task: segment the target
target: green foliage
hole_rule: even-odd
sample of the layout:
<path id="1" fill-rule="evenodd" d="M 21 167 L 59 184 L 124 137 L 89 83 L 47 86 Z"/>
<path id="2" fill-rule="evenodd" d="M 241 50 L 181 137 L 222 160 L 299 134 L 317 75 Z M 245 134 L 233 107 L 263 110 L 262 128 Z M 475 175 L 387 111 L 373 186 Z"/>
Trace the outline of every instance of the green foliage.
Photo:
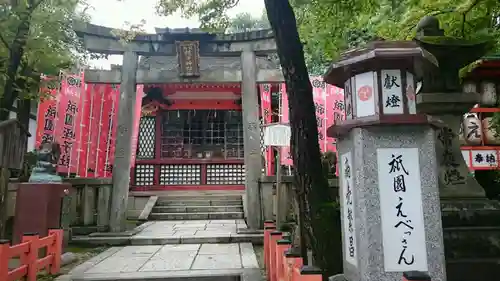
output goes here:
<path id="1" fill-rule="evenodd" d="M 500 191 L 498 187 L 500 183 L 500 171 L 496 170 L 477 170 L 479 171 L 475 171 L 475 175 L 474 175 L 476 179 L 484 189 L 487 197 L 488 197 L 488 199 L 496 200 L 500 200 Z"/>
<path id="2" fill-rule="evenodd" d="M 407 40 L 413 38 L 418 21 L 425 15 L 434 15 L 438 17 L 444 30 L 448 36 L 471 39 L 486 38 L 495 39 L 495 47 L 491 52 L 497 52 L 500 48 L 499 25 L 497 19 L 500 14 L 500 2 L 495 0 L 362 0 L 358 1 L 346 0 L 290 0 L 297 18 L 299 32 L 304 46 L 305 58 L 310 74 L 316 75 L 323 74 L 328 64 L 338 57 L 340 53 L 350 48 L 357 47 L 379 36 L 388 40 Z M 236 5 L 239 0 L 206 0 L 202 1 L 186 0 L 158 0 L 159 13 L 166 15 L 179 11 L 187 17 L 198 16 L 204 28 L 219 29 L 224 29 L 229 26 L 231 21 L 226 14 L 227 9 Z"/>
<path id="3" fill-rule="evenodd" d="M 424 15 L 434 15 L 438 17 L 444 30 L 448 36 L 470 39 L 489 39 L 494 38 L 496 44 L 493 52 L 498 50 L 499 33 L 498 24 L 495 18 L 500 14 L 500 2 L 493 0 L 388 0 L 374 1 L 370 0 L 356 1 L 345 1 L 323 0 L 303 1 L 295 0 L 293 4 L 297 14 L 300 34 L 305 46 L 306 53 L 313 58 L 313 65 L 323 65 L 325 61 L 335 60 L 341 52 L 347 49 L 357 47 L 377 37 L 389 40 L 408 40 L 414 37 L 416 24 Z M 318 54 L 322 54 L 322 59 L 318 59 Z M 311 69 L 311 61 L 308 65 Z"/>
<path id="4" fill-rule="evenodd" d="M 247 32 L 249 31 L 263 29 L 267 29 L 271 27 L 267 18 L 267 14 L 263 11 L 260 17 L 255 17 L 248 13 L 240 13 L 235 16 L 229 20 L 229 24 L 226 32 L 229 33 Z"/>
<path id="5" fill-rule="evenodd" d="M 337 157 L 336 153 L 328 151 L 322 154 L 321 159 L 324 172 L 325 176 L 326 174 L 328 179 L 337 177 L 335 176 L 337 161 Z"/>
<path id="6" fill-rule="evenodd" d="M 38 79 L 40 74 L 57 75 L 59 70 L 69 68 L 83 62 L 85 52 L 82 47 L 72 28 L 75 23 L 85 19 L 86 4 L 84 0 L 32 0 L 30 1 L 4 1 L 0 3 L 0 49 L 0 92 L 4 95 L 9 95 L 13 93 L 4 93 L 4 88 L 8 80 L 9 72 L 7 68 L 12 65 L 14 50 L 18 47 L 22 48 L 20 64 L 13 70 L 17 69 L 14 90 L 25 98 L 32 98 L 38 93 Z M 24 27 L 29 27 L 28 31 L 24 34 L 20 31 Z"/>
<path id="7" fill-rule="evenodd" d="M 228 16 L 226 11 L 234 7 L 238 4 L 239 0 L 204 0 L 200 1 L 190 0 L 158 0 L 157 9 L 158 13 L 166 16 L 171 15 L 176 12 L 179 12 L 186 17 L 198 16 L 201 23 L 201 28 L 217 31 L 224 31 L 229 26 L 230 20 L 229 16 Z"/>

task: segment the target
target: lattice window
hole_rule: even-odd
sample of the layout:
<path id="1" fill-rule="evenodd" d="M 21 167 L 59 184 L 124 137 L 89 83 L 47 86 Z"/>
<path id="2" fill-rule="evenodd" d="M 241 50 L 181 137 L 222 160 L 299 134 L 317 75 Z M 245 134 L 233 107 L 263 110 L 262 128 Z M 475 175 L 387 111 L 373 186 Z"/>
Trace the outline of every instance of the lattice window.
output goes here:
<path id="1" fill-rule="evenodd" d="M 160 168 L 160 185 L 197 185 L 201 184 L 201 165 L 191 164 L 185 164 L 187 165 L 179 164 L 172 164 L 168 165 L 162 165 Z"/>
<path id="2" fill-rule="evenodd" d="M 156 121 L 156 117 L 141 117 L 140 121 L 139 130 L 137 150 L 137 158 L 142 159 L 155 159 L 155 149 Z"/>
<path id="3" fill-rule="evenodd" d="M 140 186 L 150 186 L 154 184 L 154 165 L 136 165 L 135 170 L 135 185 Z"/>
<path id="4" fill-rule="evenodd" d="M 226 124 L 225 119 L 225 111 L 220 111 L 214 110 L 216 111 L 209 111 L 207 118 L 207 122 L 205 136 L 206 145 L 221 146 L 224 144 Z"/>
<path id="5" fill-rule="evenodd" d="M 161 158 L 185 158 L 208 159 L 243 158 L 243 135 L 242 116 L 241 111 L 229 110 L 180 110 L 176 111 L 168 111 L 162 116 Z"/>
<path id="6" fill-rule="evenodd" d="M 244 159 L 243 131 L 242 118 L 241 112 L 235 111 L 228 111 L 227 121 L 226 126 L 226 142 L 225 144 L 226 158 L 233 159 Z"/>
<path id="7" fill-rule="evenodd" d="M 207 179 L 206 183 L 209 185 L 241 185 L 245 184 L 245 164 L 211 164 L 207 166 Z"/>

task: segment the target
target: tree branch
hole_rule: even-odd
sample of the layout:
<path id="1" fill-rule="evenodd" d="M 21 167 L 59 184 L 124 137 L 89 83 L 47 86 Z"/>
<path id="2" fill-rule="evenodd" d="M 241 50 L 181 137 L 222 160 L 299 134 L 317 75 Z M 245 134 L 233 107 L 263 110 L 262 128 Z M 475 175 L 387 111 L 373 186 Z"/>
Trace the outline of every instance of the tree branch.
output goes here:
<path id="1" fill-rule="evenodd" d="M 0 34 L 0 40 L 10 52 L 11 48 L 10 50 L 10 44 L 8 44 L 8 43 L 5 38 L 4 38 L 2 34 Z"/>
<path id="2" fill-rule="evenodd" d="M 29 5 L 28 9 L 31 13 L 32 12 L 38 8 L 44 1 L 47 1 L 45 0 L 39 0 L 37 1 L 33 0 L 29 0 Z"/>
<path id="3" fill-rule="evenodd" d="M 474 0 L 468 8 L 462 12 L 462 21 L 461 30 L 462 38 L 466 37 L 465 36 L 465 31 L 466 17 L 469 12 L 478 4 L 479 4 L 480 0 Z"/>
<path id="4" fill-rule="evenodd" d="M 465 11 L 462 15 L 461 33 L 463 39 L 465 36 L 465 28 L 466 18 L 466 14 Z"/>

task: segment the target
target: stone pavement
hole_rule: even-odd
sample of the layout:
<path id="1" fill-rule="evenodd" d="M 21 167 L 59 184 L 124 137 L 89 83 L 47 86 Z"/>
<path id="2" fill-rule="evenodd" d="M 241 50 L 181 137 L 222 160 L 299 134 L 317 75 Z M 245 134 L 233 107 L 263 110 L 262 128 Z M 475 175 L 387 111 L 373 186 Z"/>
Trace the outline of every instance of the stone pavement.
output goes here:
<path id="1" fill-rule="evenodd" d="M 132 245 L 152 245 L 175 244 L 222 243 L 256 242 L 262 239 L 262 234 L 242 233 L 238 233 L 238 230 L 243 231 L 247 229 L 245 221 L 241 219 L 231 220 L 196 220 L 174 221 L 152 221 L 139 232 L 131 237 L 130 240 Z"/>
<path id="2" fill-rule="evenodd" d="M 244 270 L 260 272 L 256 257 L 251 243 L 233 243 L 229 244 L 190 244 L 113 247 L 96 257 L 75 268 L 72 272 L 72 280 L 115 280 L 137 278 L 144 280 L 150 278 L 190 277 L 211 275 L 215 276 L 213 271 L 221 275 L 217 276 L 244 274 Z"/>
<path id="3" fill-rule="evenodd" d="M 137 245 L 111 248 L 92 259 L 78 266 L 70 272 L 70 276 L 58 280 L 88 281 L 121 280 L 167 280 L 173 278 L 186 278 L 207 281 L 211 280 L 236 281 L 263 281 L 252 243 L 214 243 L 218 241 L 206 244 L 196 243 L 188 238 L 216 237 L 222 235 L 229 237 L 237 234 L 237 228 L 247 228 L 244 220 L 207 220 L 205 221 L 159 221 L 151 222 L 132 238 L 136 241 L 150 240 L 154 245 Z M 179 245 L 179 241 L 185 243 Z M 174 244 L 165 243 L 169 241 Z"/>

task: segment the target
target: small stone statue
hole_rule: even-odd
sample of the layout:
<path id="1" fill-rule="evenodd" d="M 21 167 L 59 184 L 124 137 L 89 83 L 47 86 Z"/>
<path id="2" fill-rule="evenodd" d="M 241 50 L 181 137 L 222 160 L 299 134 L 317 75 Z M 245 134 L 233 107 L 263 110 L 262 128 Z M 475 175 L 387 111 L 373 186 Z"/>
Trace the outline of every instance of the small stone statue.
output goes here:
<path id="1" fill-rule="evenodd" d="M 59 159 L 61 152 L 60 145 L 56 142 L 43 142 L 40 146 L 37 151 L 37 161 L 35 166 L 32 170 L 32 172 L 28 182 L 41 183 L 62 183 L 62 178 L 56 174 L 57 167 L 57 163 Z"/>

